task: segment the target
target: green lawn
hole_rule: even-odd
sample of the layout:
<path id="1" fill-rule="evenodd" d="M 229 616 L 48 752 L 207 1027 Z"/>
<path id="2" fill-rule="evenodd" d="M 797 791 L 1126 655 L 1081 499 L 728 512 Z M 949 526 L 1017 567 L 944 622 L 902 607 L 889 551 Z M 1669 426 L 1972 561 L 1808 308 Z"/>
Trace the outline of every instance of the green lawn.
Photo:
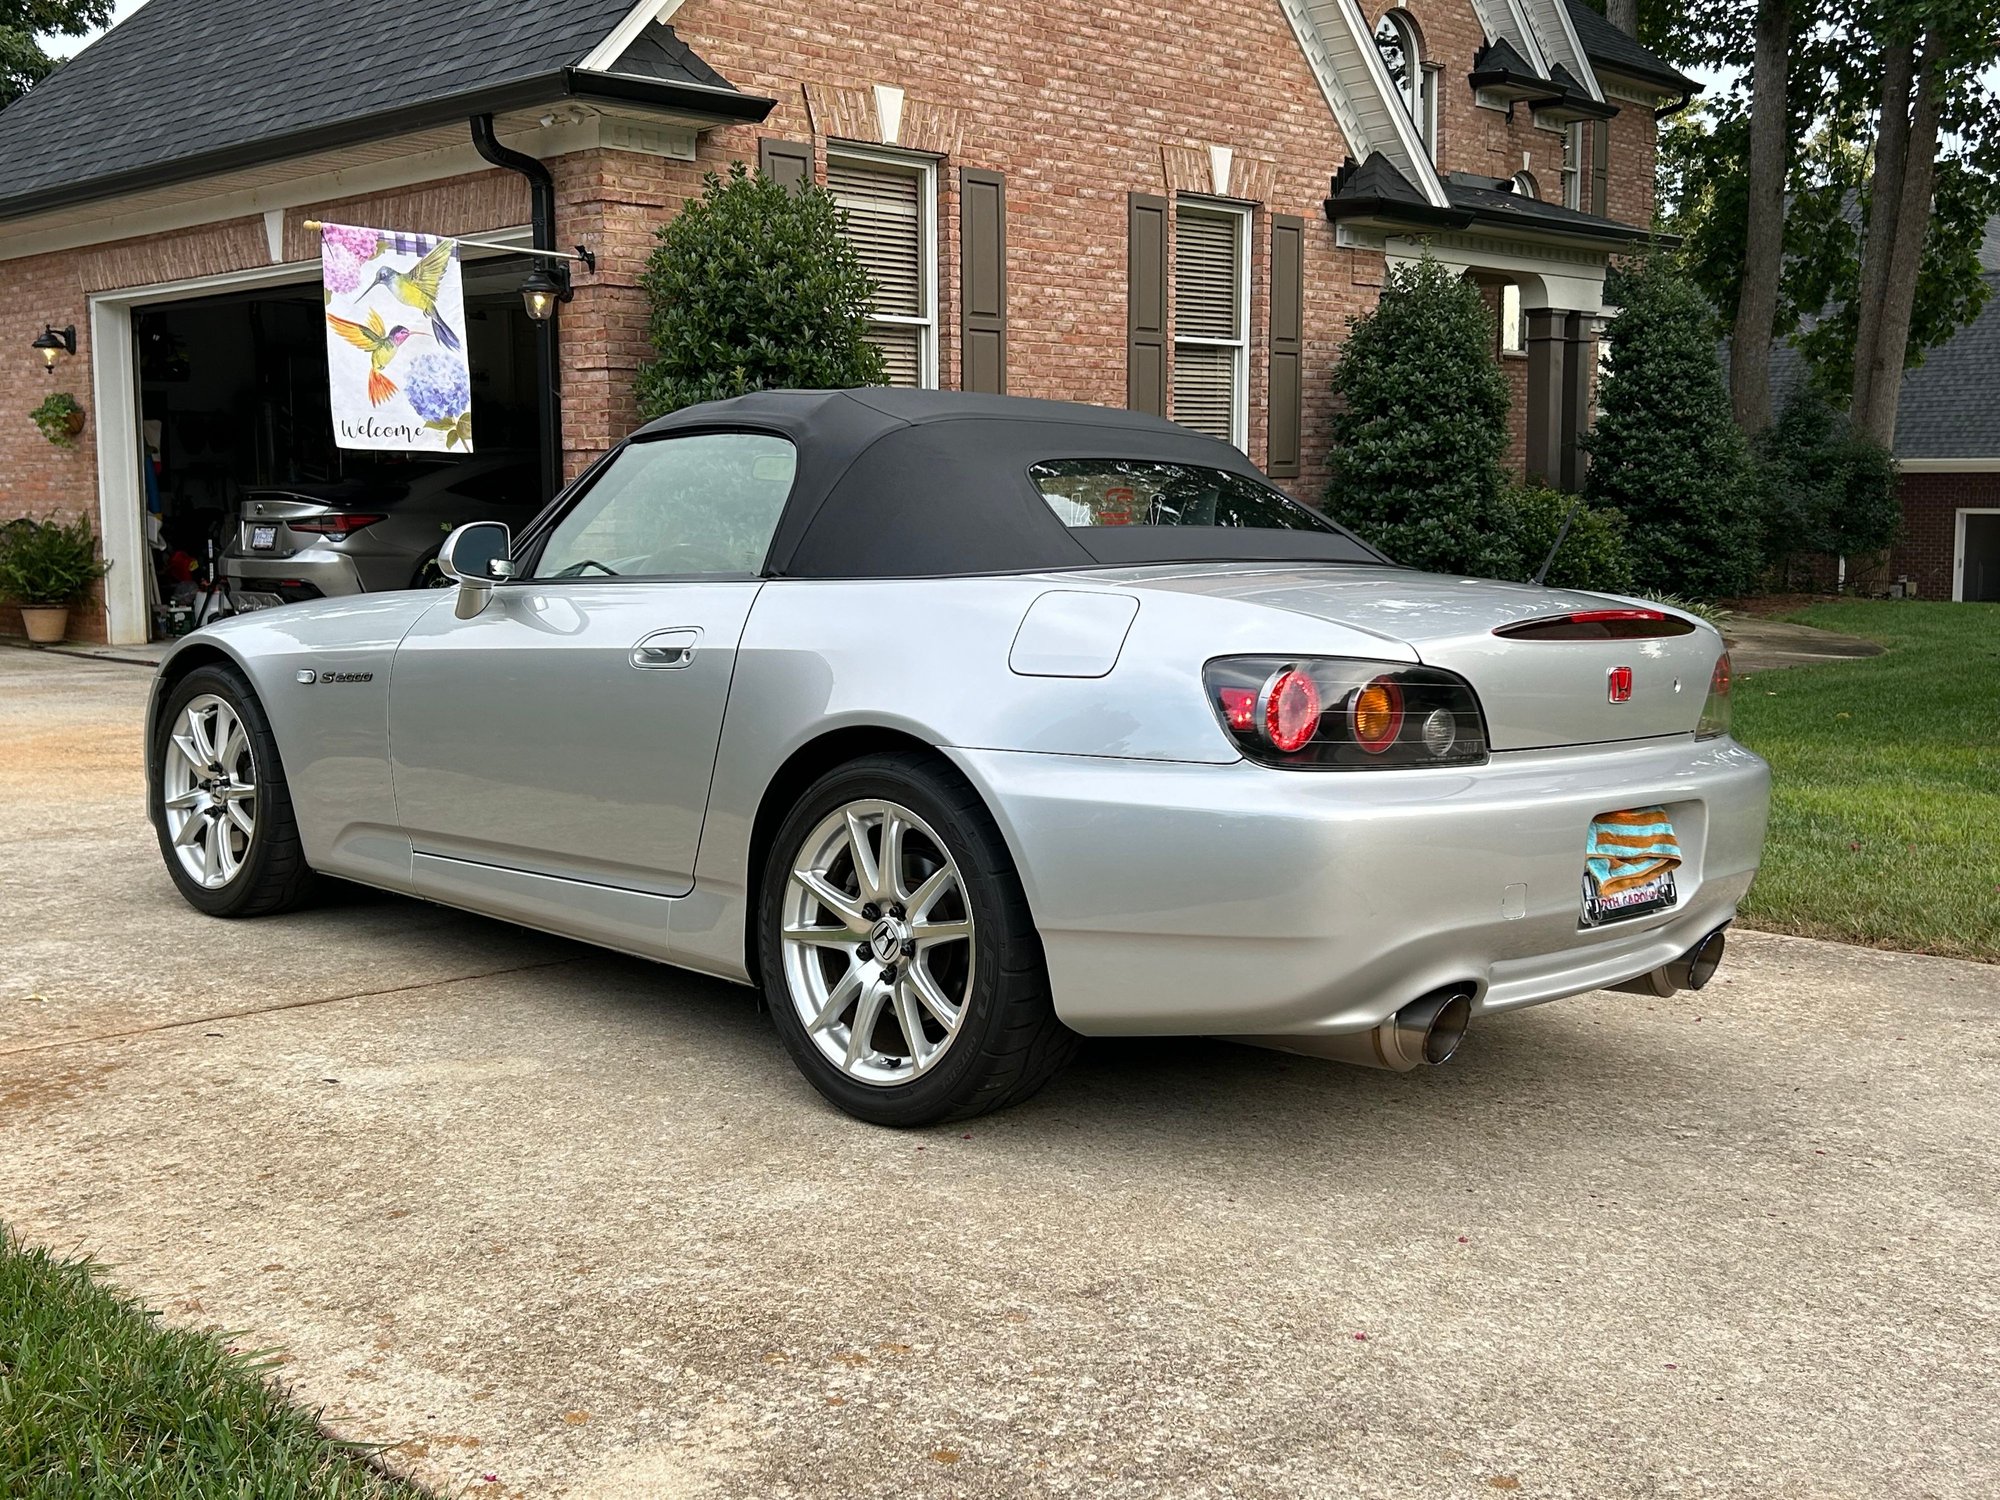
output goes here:
<path id="1" fill-rule="evenodd" d="M 0 1495 L 31 1500 L 79 1499 L 160 1500 L 415 1500 L 419 1492 L 378 1475 L 357 1451 L 326 1438 L 308 1413 L 291 1405 L 268 1384 L 255 1357 L 231 1352 L 207 1336 L 167 1328 L 136 1304 L 103 1288 L 90 1264 L 25 1248 L 0 1228 Z"/>
<path id="2" fill-rule="evenodd" d="M 1755 674 L 1740 682 L 1734 710 L 1736 736 L 1772 762 L 1774 808 L 1763 868 L 1742 910 L 1746 924 L 1764 929 L 2000 962 L 2000 606 L 1905 601 L 1816 604 L 1783 618 L 1885 643 L 1888 653 L 1878 658 Z"/>

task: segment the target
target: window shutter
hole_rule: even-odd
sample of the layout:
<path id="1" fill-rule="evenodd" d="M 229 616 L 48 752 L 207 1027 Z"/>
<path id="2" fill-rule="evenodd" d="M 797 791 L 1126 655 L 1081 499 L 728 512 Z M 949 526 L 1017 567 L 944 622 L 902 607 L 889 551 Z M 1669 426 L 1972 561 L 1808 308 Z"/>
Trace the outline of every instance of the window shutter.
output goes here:
<path id="1" fill-rule="evenodd" d="M 811 145 L 766 137 L 759 140 L 759 170 L 774 181 L 796 193 L 813 180 L 813 149 Z"/>
<path id="2" fill-rule="evenodd" d="M 1289 478 L 1300 474 L 1302 418 L 1303 218 L 1276 214 L 1271 221 L 1270 343 L 1268 393 L 1268 472 L 1272 477 Z"/>
<path id="3" fill-rule="evenodd" d="M 1001 173 L 972 169 L 961 170 L 961 224 L 962 390 L 1001 394 L 1006 392 L 1006 288 L 1005 179 Z"/>
<path id="4" fill-rule="evenodd" d="M 1128 408 L 1164 417 L 1167 404 L 1167 201 L 1159 196 L 1132 193 L 1128 200 Z"/>
<path id="5" fill-rule="evenodd" d="M 1599 120 L 1592 125 L 1592 150 L 1590 211 L 1601 218 L 1607 215 L 1610 120 Z"/>

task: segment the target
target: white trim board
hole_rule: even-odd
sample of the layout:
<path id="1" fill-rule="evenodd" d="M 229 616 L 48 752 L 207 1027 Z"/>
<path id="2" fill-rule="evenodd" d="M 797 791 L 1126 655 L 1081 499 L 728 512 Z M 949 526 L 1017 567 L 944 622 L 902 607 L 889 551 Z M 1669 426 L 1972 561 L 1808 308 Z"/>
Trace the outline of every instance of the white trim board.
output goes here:
<path id="1" fill-rule="evenodd" d="M 2000 507 L 1961 507 L 1956 510 L 1954 526 L 1954 554 L 1952 592 L 1952 602 L 1964 602 L 1964 575 L 1967 517 L 1973 515 L 1985 515 L 2000 516 Z"/>
<path id="2" fill-rule="evenodd" d="M 604 72 L 610 70 L 612 66 L 652 23 L 669 21 L 680 7 L 682 0 L 641 0 L 622 21 L 589 53 L 576 66 L 582 70 Z"/>

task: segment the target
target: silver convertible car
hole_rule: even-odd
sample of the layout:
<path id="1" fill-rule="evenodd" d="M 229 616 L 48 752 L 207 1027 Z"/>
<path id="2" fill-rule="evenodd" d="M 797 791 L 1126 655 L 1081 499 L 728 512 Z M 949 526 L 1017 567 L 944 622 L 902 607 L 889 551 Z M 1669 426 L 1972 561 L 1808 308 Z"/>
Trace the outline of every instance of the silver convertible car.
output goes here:
<path id="1" fill-rule="evenodd" d="M 1410 572 L 1278 491 L 1236 450 L 1155 418 L 1084 406 L 954 393 L 772 392 L 688 409 L 649 425 L 584 474 L 517 537 L 488 521 L 454 531 L 440 560 L 456 587 L 304 603 L 227 620 L 185 638 L 160 667 L 149 713 L 150 808 L 168 870 L 192 905 L 221 917 L 284 911 L 322 874 L 409 894 L 763 988 L 784 1045 L 816 1088 L 853 1116 L 899 1126 L 962 1117 L 1024 1099 L 1068 1059 L 1079 1035 L 1207 1034 L 1404 1070 L 1446 1059 L 1471 1021 L 1600 987 L 1670 991 L 1706 982 L 1761 855 L 1768 768 L 1728 736 L 1729 658 L 1712 627 L 1642 601 Z"/>

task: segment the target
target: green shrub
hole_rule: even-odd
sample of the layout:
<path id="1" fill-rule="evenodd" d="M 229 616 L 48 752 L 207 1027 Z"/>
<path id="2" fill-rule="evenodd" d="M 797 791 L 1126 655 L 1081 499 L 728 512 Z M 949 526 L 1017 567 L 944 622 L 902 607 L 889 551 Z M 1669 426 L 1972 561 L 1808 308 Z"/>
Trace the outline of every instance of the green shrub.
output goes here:
<path id="1" fill-rule="evenodd" d="M 1420 264 L 1393 268 L 1375 309 L 1353 321 L 1333 379 L 1339 406 L 1333 421 L 1332 477 L 1325 510 L 1400 563 L 1435 571 L 1513 578 L 1521 576 L 1522 564 L 1501 498 L 1509 393 L 1494 356 L 1490 313 L 1476 288 L 1427 256 Z"/>
<path id="2" fill-rule="evenodd" d="M 885 376 L 880 354 L 865 337 L 873 283 L 841 231 L 840 212 L 830 196 L 815 186 L 795 193 L 737 163 L 726 180 L 707 173 L 702 196 L 660 229 L 643 283 L 651 305 L 650 337 L 657 355 L 638 373 L 637 392 L 642 413 L 650 418 L 696 403 L 764 389 L 825 389 L 880 384 Z"/>
<path id="3" fill-rule="evenodd" d="M 1522 577 L 1529 577 L 1546 560 L 1574 506 L 1574 513 L 1545 580 L 1549 586 L 1622 594 L 1631 592 L 1635 583 L 1625 517 L 1615 509 L 1576 503 L 1579 498 L 1541 484 L 1511 484 L 1502 492 L 1512 536 L 1523 563 Z"/>
<path id="4" fill-rule="evenodd" d="M 93 582 L 108 570 L 97 558 L 96 538 L 87 516 L 66 525 L 53 519 L 9 526 L 0 542 L 0 596 L 15 603 L 32 606 L 73 606 L 84 597 Z"/>
<path id="5" fill-rule="evenodd" d="M 1600 385 L 1597 425 L 1584 441 L 1592 460 L 1585 491 L 1594 503 L 1616 507 L 1628 521 L 1635 579 L 1639 587 L 1702 599 L 1736 595 L 1751 587 L 1763 567 L 1757 488 L 1748 477 L 1744 444 L 1734 424 L 1718 359 L 1713 312 L 1698 289 L 1662 254 L 1615 269 L 1607 281 L 1606 300 L 1620 309 L 1607 330 L 1609 361 Z"/>
<path id="6" fill-rule="evenodd" d="M 1765 558 L 1788 583 L 1800 560 L 1816 554 L 1844 558 L 1879 552 L 1893 545 L 1900 531 L 1902 516 L 1894 463 L 1888 450 L 1854 429 L 1848 418 L 1815 393 L 1802 392 L 1795 396 L 1755 444 L 1758 486 L 1762 500 Z"/>

